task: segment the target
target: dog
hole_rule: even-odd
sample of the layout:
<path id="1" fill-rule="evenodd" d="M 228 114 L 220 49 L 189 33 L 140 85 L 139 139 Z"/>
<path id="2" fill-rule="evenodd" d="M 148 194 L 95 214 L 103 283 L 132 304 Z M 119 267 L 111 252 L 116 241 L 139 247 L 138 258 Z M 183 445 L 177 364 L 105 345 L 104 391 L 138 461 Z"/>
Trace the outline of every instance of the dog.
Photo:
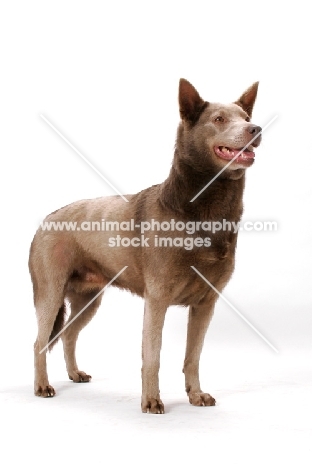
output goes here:
<path id="1" fill-rule="evenodd" d="M 88 382 L 92 377 L 78 368 L 75 356 L 76 342 L 80 331 L 92 318 L 100 305 L 105 287 L 111 284 L 144 298 L 144 309 L 142 351 L 142 389 L 141 408 L 144 413 L 163 414 L 165 409 L 160 397 L 158 378 L 163 325 L 167 308 L 171 305 L 189 306 L 186 352 L 184 363 L 185 385 L 190 404 L 197 406 L 214 406 L 215 398 L 201 390 L 199 378 L 199 361 L 206 332 L 212 317 L 216 300 L 233 273 L 238 229 L 215 229 L 216 224 L 227 223 L 226 227 L 239 224 L 243 209 L 242 201 L 246 169 L 254 163 L 254 150 L 261 142 L 261 127 L 250 123 L 258 89 L 258 81 L 245 91 L 237 101 L 229 104 L 210 103 L 202 99 L 195 87 L 185 79 L 181 79 L 179 85 L 179 108 L 181 120 L 178 127 L 173 161 L 169 175 L 164 182 L 127 197 L 128 202 L 118 195 L 75 202 L 52 213 L 45 218 L 45 227 L 55 223 L 74 222 L 77 229 L 38 229 L 31 244 L 29 262 L 38 326 L 38 334 L 34 346 L 35 378 L 35 396 L 53 397 L 56 391 L 49 383 L 46 365 L 46 353 L 61 336 L 68 375 L 73 382 Z M 70 316 L 65 327 L 66 308 L 70 308 Z M 97 229 L 86 230 L 91 221 Z M 106 229 L 98 229 L 101 222 Z"/>

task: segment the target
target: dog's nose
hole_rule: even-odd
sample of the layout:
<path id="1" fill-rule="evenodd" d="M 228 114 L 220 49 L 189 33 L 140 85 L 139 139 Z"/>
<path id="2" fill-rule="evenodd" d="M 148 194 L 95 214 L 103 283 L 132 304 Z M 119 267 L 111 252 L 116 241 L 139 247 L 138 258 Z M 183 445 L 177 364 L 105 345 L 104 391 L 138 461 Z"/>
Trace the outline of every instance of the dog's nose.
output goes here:
<path id="1" fill-rule="evenodd" d="M 253 136 L 260 135 L 261 131 L 262 133 L 262 128 L 260 126 L 252 125 L 247 128 L 248 133 L 249 133 Z"/>

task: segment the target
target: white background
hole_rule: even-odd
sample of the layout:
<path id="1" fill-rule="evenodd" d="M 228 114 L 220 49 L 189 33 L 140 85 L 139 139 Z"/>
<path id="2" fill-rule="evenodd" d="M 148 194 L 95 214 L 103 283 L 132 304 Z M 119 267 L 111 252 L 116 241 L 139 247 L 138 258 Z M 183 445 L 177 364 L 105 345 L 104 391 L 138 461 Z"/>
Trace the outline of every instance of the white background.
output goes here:
<path id="1" fill-rule="evenodd" d="M 0 14 L 1 71 L 0 126 L 1 175 L 1 244 L 2 324 L 0 332 L 1 375 L 0 404 L 4 432 L 3 457 L 7 456 L 7 466 L 15 466 L 20 461 L 48 466 L 65 460 L 79 466 L 87 461 L 97 465 L 122 466 L 127 463 L 169 466 L 173 463 L 203 463 L 212 466 L 281 466 L 286 461 L 301 466 L 311 466 L 312 409 L 311 404 L 312 373 L 311 364 L 311 239 L 311 125 L 310 16 L 306 2 L 262 4 L 240 0 L 235 2 L 124 2 L 39 1 L 2 3 Z M 40 221 L 50 212 L 77 199 L 97 197 L 114 193 L 40 117 L 42 113 L 123 193 L 133 193 L 165 179 L 170 168 L 179 116 L 177 102 L 178 81 L 181 76 L 192 82 L 206 101 L 232 102 L 255 81 L 261 81 L 253 121 L 263 127 L 275 114 L 279 117 L 265 133 L 253 167 L 247 171 L 244 220 L 277 220 L 277 233 L 240 233 L 236 269 L 224 294 L 279 351 L 277 355 L 220 299 L 207 337 L 201 361 L 201 385 L 218 400 L 215 408 L 191 408 L 185 395 L 182 369 L 187 317 L 185 309 L 171 308 L 166 319 L 160 376 L 162 396 L 167 412 L 162 416 L 140 414 L 140 359 L 143 300 L 113 289 L 109 290 L 96 317 L 81 334 L 78 351 L 80 367 L 94 376 L 90 385 L 75 385 L 67 380 L 60 344 L 49 357 L 49 376 L 58 396 L 47 400 L 33 397 L 33 344 L 37 331 L 27 264 L 30 243 Z"/>

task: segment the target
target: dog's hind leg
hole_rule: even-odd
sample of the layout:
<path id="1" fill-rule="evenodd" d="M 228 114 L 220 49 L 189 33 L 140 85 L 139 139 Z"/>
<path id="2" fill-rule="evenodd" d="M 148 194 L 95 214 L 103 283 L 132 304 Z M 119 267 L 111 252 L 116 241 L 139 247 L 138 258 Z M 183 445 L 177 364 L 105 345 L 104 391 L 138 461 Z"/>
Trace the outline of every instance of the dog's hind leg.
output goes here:
<path id="1" fill-rule="evenodd" d="M 47 372 L 46 359 L 46 347 L 53 337 L 61 330 L 65 314 L 64 299 L 61 293 L 57 291 L 48 291 L 43 297 L 47 299 L 40 299 L 35 302 L 38 327 L 38 334 L 34 346 L 35 383 L 35 395 L 43 397 L 52 397 L 56 394 L 54 388 L 49 384 Z M 51 349 L 52 345 L 48 347 Z"/>
<path id="2" fill-rule="evenodd" d="M 211 406 L 215 405 L 215 399 L 210 395 L 202 391 L 200 387 L 199 374 L 199 361 L 204 341 L 205 335 L 212 317 L 216 298 L 211 295 L 208 300 L 206 300 L 195 306 L 190 306 L 189 312 L 186 353 L 183 371 L 185 375 L 185 387 L 191 404 L 197 406 Z"/>
<path id="3" fill-rule="evenodd" d="M 67 322 L 68 323 L 73 320 L 73 322 L 66 328 L 62 334 L 62 339 L 63 343 L 66 366 L 69 378 L 75 382 L 90 382 L 91 376 L 82 371 L 80 371 L 77 364 L 75 355 L 77 338 L 82 328 L 86 326 L 89 321 L 93 318 L 101 302 L 103 292 L 90 304 L 86 307 L 89 302 L 100 292 L 96 290 L 91 292 L 81 293 L 71 291 L 66 296 L 70 304 L 71 312 Z"/>

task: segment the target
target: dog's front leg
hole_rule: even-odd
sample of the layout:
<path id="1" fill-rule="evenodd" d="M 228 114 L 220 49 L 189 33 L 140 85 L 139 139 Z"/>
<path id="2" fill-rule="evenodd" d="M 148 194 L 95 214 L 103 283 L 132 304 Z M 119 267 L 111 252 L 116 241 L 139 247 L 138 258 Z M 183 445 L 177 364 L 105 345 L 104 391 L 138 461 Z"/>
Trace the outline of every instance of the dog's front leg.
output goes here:
<path id="1" fill-rule="evenodd" d="M 162 339 L 162 332 L 167 306 L 163 304 L 158 300 L 147 297 L 145 302 L 143 330 L 142 351 L 142 396 L 141 407 L 143 413 L 164 414 L 164 406 L 160 398 L 159 391 L 159 377 L 158 377 L 160 362 L 160 354 Z"/>
<path id="2" fill-rule="evenodd" d="M 191 404 L 197 406 L 211 406 L 215 405 L 215 399 L 207 393 L 205 393 L 201 390 L 199 378 L 199 360 L 203 345 L 206 332 L 213 314 L 215 298 L 211 298 L 196 306 L 190 306 L 189 311 L 186 354 L 185 358 L 183 371 L 185 375 L 185 387 Z"/>

